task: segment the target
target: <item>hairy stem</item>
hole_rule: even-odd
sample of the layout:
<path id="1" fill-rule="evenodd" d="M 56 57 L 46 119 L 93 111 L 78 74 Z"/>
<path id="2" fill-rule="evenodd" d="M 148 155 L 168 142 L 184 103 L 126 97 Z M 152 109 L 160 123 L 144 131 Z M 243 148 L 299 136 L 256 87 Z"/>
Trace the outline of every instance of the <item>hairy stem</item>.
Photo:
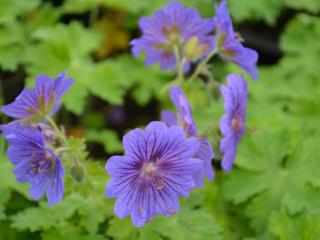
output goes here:
<path id="1" fill-rule="evenodd" d="M 67 139 L 63 131 L 59 129 L 59 128 L 55 122 L 54 119 L 49 116 L 46 117 L 46 118 L 49 123 L 57 133 L 60 138 L 61 138 L 64 143 L 67 143 Z"/>
<path id="2" fill-rule="evenodd" d="M 178 72 L 176 80 L 178 85 L 180 85 L 184 80 L 184 67 L 187 61 L 187 59 L 185 58 L 183 58 L 180 63 L 178 67 Z"/>
<path id="3" fill-rule="evenodd" d="M 201 74 L 203 70 L 206 66 L 208 62 L 214 55 L 218 53 L 218 49 L 216 47 L 214 50 L 209 53 L 207 57 L 200 62 L 195 71 L 188 80 L 189 83 L 192 83 L 199 75 L 200 74 Z"/>

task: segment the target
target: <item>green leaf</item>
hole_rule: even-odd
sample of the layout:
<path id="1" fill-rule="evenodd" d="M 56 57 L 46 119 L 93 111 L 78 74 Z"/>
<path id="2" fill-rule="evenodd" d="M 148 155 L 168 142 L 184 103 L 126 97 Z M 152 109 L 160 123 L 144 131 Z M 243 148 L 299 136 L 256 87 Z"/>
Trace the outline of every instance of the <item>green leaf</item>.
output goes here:
<path id="1" fill-rule="evenodd" d="M 31 232 L 42 230 L 47 230 L 53 227 L 63 227 L 68 225 L 68 220 L 75 212 L 82 202 L 83 200 L 78 194 L 74 194 L 67 197 L 59 204 L 52 207 L 45 202 L 41 202 L 39 208 L 29 208 L 14 215 L 10 218 L 12 222 L 12 227 L 13 227 L 19 230 L 29 229 Z"/>
<path id="2" fill-rule="evenodd" d="M 283 240 L 292 239 L 300 239 L 317 240 L 320 235 L 320 228 L 318 224 L 320 220 L 319 215 L 310 215 L 303 213 L 295 216 L 291 216 L 284 211 L 276 212 L 276 213 L 272 214 L 270 221 L 270 227 L 273 234 L 276 235 L 277 239 Z"/>
<path id="3" fill-rule="evenodd" d="M 161 72 L 158 65 L 146 67 L 143 61 L 140 59 L 133 58 L 133 57 L 128 55 L 124 55 L 116 59 L 115 64 L 119 66 L 122 71 L 123 75 L 124 82 L 127 87 L 132 87 L 132 95 L 134 99 L 139 105 L 144 106 L 155 96 L 160 97 L 162 88 L 171 78 L 168 71 L 168 73 Z"/>
<path id="4" fill-rule="evenodd" d="M 14 175 L 13 172 L 14 167 L 7 158 L 7 157 L 1 154 L 0 157 L 1 161 L 0 162 L 0 179 L 1 183 L 0 188 L 0 220 L 5 219 L 6 219 L 7 215 L 6 217 L 5 211 L 6 205 L 11 198 L 12 191 L 16 191 L 24 196 L 24 197 L 29 198 L 28 189 L 28 188 L 27 184 L 20 183 L 16 180 Z"/>
<path id="5" fill-rule="evenodd" d="M 105 240 L 104 236 L 99 234 L 89 234 L 85 232 L 80 228 L 75 226 L 68 226 L 68 227 L 56 229 L 51 229 L 42 233 L 42 240 L 54 240 L 58 239 L 71 240 L 90 240 L 94 239 L 95 240 Z"/>
<path id="6" fill-rule="evenodd" d="M 45 237 L 48 231 L 48 239 L 51 236 L 49 229 L 52 229 L 54 233 L 59 232 L 64 236 L 64 234 L 68 234 L 68 229 L 78 225 L 78 232 L 73 234 L 87 236 L 85 239 L 89 239 L 89 236 L 97 234 L 100 224 L 105 221 L 107 217 L 111 215 L 112 209 L 112 202 L 104 198 L 105 185 L 108 178 L 106 173 L 102 164 L 97 162 L 85 161 L 84 163 L 87 173 L 87 177 L 80 183 L 73 181 L 69 175 L 66 175 L 65 180 L 65 196 L 63 201 L 58 204 L 53 206 L 49 206 L 46 200 L 40 201 L 39 207 L 30 207 L 10 217 L 12 223 L 12 227 L 19 230 L 30 230 L 31 232 L 40 231 L 45 231 Z M 85 230 L 89 235 L 83 234 Z M 74 235 L 70 235 L 74 237 L 70 239 L 75 239 Z"/>
<path id="7" fill-rule="evenodd" d="M 62 9 L 65 13 L 81 13 L 103 6 L 108 8 L 115 9 L 122 11 L 128 12 L 132 14 L 140 14 L 144 13 L 147 15 L 149 15 L 163 6 L 166 5 L 169 0 L 155 0 L 145 1 L 135 0 L 131 0 L 129 5 L 127 0 L 65 0 Z M 212 0 L 181 0 L 187 6 L 191 6 L 196 7 L 199 11 L 207 16 L 212 16 L 213 12 L 213 4 Z"/>
<path id="8" fill-rule="evenodd" d="M 103 145 L 105 150 L 107 153 L 120 152 L 124 149 L 122 149 L 122 144 L 119 139 L 117 135 L 114 131 L 103 129 L 105 130 L 91 130 L 87 131 L 85 136 L 87 141 L 97 142 L 102 144 Z"/>
<path id="9" fill-rule="evenodd" d="M 89 74 L 94 66 L 90 56 L 90 53 L 99 46 L 101 39 L 101 35 L 97 32 L 86 29 L 77 22 L 73 22 L 68 25 L 58 24 L 53 28 L 45 27 L 34 32 L 33 37 L 34 38 L 40 41 L 40 43 L 28 49 L 26 60 L 28 64 L 27 69 L 29 75 L 28 79 L 28 86 L 33 85 L 34 81 L 35 75 L 42 73 L 52 76 L 56 76 L 64 70 L 68 70 L 68 75 L 74 78 L 75 82 L 74 84 L 64 97 L 63 102 L 67 108 L 69 110 L 77 114 L 81 114 L 85 106 L 88 93 L 87 84 L 94 77 Z M 47 61 L 42 61 L 44 56 Z"/>
<path id="10" fill-rule="evenodd" d="M 78 139 L 71 137 L 67 140 L 67 144 L 66 147 L 68 150 L 63 153 L 62 158 L 62 159 L 64 163 L 64 167 L 72 168 L 74 162 L 80 162 L 80 164 L 85 162 L 86 158 L 87 158 L 88 154 L 86 150 L 86 145 L 84 139 Z"/>
<path id="11" fill-rule="evenodd" d="M 39 234 L 31 234 L 30 232 L 26 231 L 20 232 L 22 231 L 17 231 L 14 229 L 10 227 L 10 222 L 6 220 L 7 221 L 0 221 L 0 239 L 10 240 L 25 239 L 40 240 L 40 238 Z"/>
<path id="12" fill-rule="evenodd" d="M 215 221 L 213 217 L 204 211 L 202 210 L 191 210 L 183 209 L 179 213 L 168 218 L 163 217 L 159 217 L 147 224 L 151 226 L 146 225 L 163 236 L 173 240 L 178 240 L 189 239 L 193 240 L 208 239 L 221 239 L 220 236 L 221 229 Z"/>
<path id="13" fill-rule="evenodd" d="M 229 3 L 230 9 L 233 19 L 237 22 L 242 22 L 246 20 L 263 20 L 269 24 L 275 24 L 278 16 L 280 15 L 282 7 L 284 4 L 284 0 L 262 0 L 258 1 L 244 0 L 245 1 L 230 0 Z"/>
<path id="14" fill-rule="evenodd" d="M 137 239 L 138 233 L 138 232 L 137 228 L 134 227 L 131 222 L 131 219 L 127 217 L 128 218 L 126 218 L 122 220 L 117 218 L 113 218 L 109 223 L 110 223 L 110 225 L 107 231 L 107 234 L 112 237 L 116 239 L 123 240 L 132 240 Z"/>
<path id="15" fill-rule="evenodd" d="M 17 21 L 13 21 L 1 27 L 0 28 L 0 49 L 1 53 L 0 58 L 0 66 L 5 70 L 10 70 L 12 71 L 16 69 L 18 65 L 24 61 L 23 55 L 27 48 L 28 44 L 28 32 L 26 28 L 23 24 L 18 23 Z"/>
<path id="16" fill-rule="evenodd" d="M 39 5 L 40 1 L 38 0 L 30 0 L 26 1 L 22 0 L 1 0 L 0 3 L 0 23 L 6 23 L 14 20 L 17 16 L 24 15 L 29 12 L 33 10 Z"/>
<path id="17" fill-rule="evenodd" d="M 316 40 L 320 35 L 320 18 L 311 16 L 304 14 L 300 14 L 295 17 L 292 21 L 290 21 L 281 39 L 280 46 L 282 50 L 286 53 L 292 58 L 291 65 L 291 69 L 296 69 L 296 72 L 300 70 L 316 75 L 318 74 L 314 68 L 317 62 L 319 62 L 320 58 L 319 54 L 320 48 L 318 44 L 316 44 Z"/>
<path id="18" fill-rule="evenodd" d="M 313 13 L 315 13 L 319 12 L 320 8 L 320 2 L 316 0 L 296 0 L 294 1 L 290 0 L 286 0 L 286 6 L 297 9 L 298 10 L 305 10 L 309 11 Z"/>
<path id="19" fill-rule="evenodd" d="M 309 184 L 318 184 L 320 175 L 318 162 L 314 160 L 320 157 L 315 143 L 320 138 L 308 138 L 284 131 L 284 132 L 267 133 L 263 132 L 257 133 L 250 135 L 241 146 L 236 162 L 240 169 L 235 169 L 224 184 L 224 196 L 230 200 L 237 204 L 242 203 L 252 198 L 252 199 L 246 210 L 247 214 L 252 220 L 252 226 L 261 231 L 272 212 L 282 209 L 287 209 L 291 214 L 295 214 L 304 210 L 311 211 L 320 210 L 320 205 L 317 200 L 320 196 L 320 191 Z"/>
<path id="20" fill-rule="evenodd" d="M 221 230 L 213 217 L 201 209 L 195 210 L 182 209 L 178 214 L 168 217 L 159 216 L 142 227 L 138 229 L 133 226 L 129 217 L 123 220 L 115 219 L 111 221 L 111 225 L 108 234 L 113 237 L 123 240 L 136 239 L 143 240 L 148 238 L 155 239 L 161 239 L 180 240 L 189 239 L 194 240 L 211 239 L 215 240 L 221 238 L 220 234 Z M 139 233 L 139 239 L 134 237 Z"/>
<path id="21" fill-rule="evenodd" d="M 119 105 L 123 103 L 123 99 L 125 92 L 124 86 L 126 77 L 119 65 L 114 64 L 110 61 L 103 61 L 98 63 L 91 69 L 90 74 L 88 78 L 85 83 L 86 86 L 93 95 L 97 96 L 106 101 L 110 103 L 115 105 Z"/>

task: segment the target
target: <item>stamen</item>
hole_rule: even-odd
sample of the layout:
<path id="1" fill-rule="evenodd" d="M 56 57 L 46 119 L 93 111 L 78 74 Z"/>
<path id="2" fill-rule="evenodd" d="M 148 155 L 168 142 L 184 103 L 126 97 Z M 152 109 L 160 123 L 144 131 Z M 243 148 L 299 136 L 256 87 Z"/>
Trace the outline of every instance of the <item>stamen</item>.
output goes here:
<path id="1" fill-rule="evenodd" d="M 235 35 L 236 40 L 241 43 L 244 43 L 245 40 L 244 39 L 239 32 L 236 32 Z"/>
<path id="2" fill-rule="evenodd" d="M 241 120 L 237 118 L 233 118 L 231 122 L 231 125 L 233 129 L 237 131 L 243 128 L 243 124 Z"/>
<path id="3" fill-rule="evenodd" d="M 164 180 L 160 177 L 157 177 L 155 180 L 155 186 L 157 190 L 161 190 L 164 186 L 165 184 Z"/>
<path id="4" fill-rule="evenodd" d="M 178 27 L 174 25 L 175 26 L 169 27 L 165 26 L 163 27 L 163 31 L 166 36 L 169 40 L 169 42 L 173 44 L 181 42 L 180 41 L 180 31 Z"/>
<path id="5" fill-rule="evenodd" d="M 148 163 L 144 163 L 141 170 L 141 175 L 144 176 L 152 177 L 156 177 L 157 173 L 156 175 L 157 165 L 155 161 L 152 161 Z"/>
<path id="6" fill-rule="evenodd" d="M 32 162 L 31 165 L 31 169 L 35 174 L 44 173 L 49 173 L 47 172 L 51 171 L 51 167 L 53 164 L 54 157 L 51 153 L 47 152 L 46 152 L 43 158 L 43 159 L 36 161 Z M 36 155 L 34 152 L 33 155 L 33 159 L 34 159 Z M 46 165 L 49 164 L 50 166 Z"/>
<path id="7" fill-rule="evenodd" d="M 166 212 L 171 214 L 176 212 L 173 210 L 175 209 L 167 209 Z"/>

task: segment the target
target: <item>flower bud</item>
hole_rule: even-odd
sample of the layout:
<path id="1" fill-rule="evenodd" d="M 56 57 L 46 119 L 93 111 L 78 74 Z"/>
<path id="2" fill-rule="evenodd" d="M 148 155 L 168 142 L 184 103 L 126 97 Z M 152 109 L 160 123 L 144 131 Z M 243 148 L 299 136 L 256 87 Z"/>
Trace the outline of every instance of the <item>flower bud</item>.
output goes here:
<path id="1" fill-rule="evenodd" d="M 205 44 L 203 44 L 199 43 L 199 41 L 197 37 L 193 37 L 186 42 L 184 52 L 185 50 L 185 57 L 189 60 L 194 61 L 201 57 L 205 51 L 206 51 L 208 46 Z"/>
<path id="2" fill-rule="evenodd" d="M 223 34 L 218 34 L 217 39 L 217 41 L 216 48 L 220 50 L 224 48 L 224 44 L 226 39 L 226 33 L 221 33 Z"/>
<path id="3" fill-rule="evenodd" d="M 82 164 L 80 164 L 77 160 L 71 168 L 70 171 L 71 175 L 76 181 L 81 182 L 84 178 L 85 174 L 85 170 Z"/>

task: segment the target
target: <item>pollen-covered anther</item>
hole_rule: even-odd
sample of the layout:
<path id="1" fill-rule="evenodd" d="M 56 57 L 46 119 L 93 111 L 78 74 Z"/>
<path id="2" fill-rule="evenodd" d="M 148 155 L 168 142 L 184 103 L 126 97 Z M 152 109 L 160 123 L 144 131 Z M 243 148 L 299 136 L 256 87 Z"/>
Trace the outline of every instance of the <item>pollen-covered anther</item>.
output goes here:
<path id="1" fill-rule="evenodd" d="M 175 213 L 175 210 L 173 209 L 167 209 L 166 212 L 171 214 Z"/>
<path id="2" fill-rule="evenodd" d="M 160 177 L 156 177 L 158 178 L 155 178 L 155 186 L 157 190 L 161 190 L 163 188 L 165 184 L 164 180 Z"/>
<path id="3" fill-rule="evenodd" d="M 141 175 L 144 176 L 151 177 L 155 177 L 157 176 L 156 172 L 157 170 L 157 166 L 156 162 L 152 161 L 148 163 L 144 163 L 141 169 Z"/>
<path id="4" fill-rule="evenodd" d="M 241 129 L 242 129 L 244 124 L 243 123 L 240 119 L 236 118 L 233 118 L 231 122 L 231 125 L 233 129 L 237 131 Z"/>
<path id="5" fill-rule="evenodd" d="M 44 158 L 46 159 L 44 160 L 42 161 L 46 161 L 45 160 L 50 161 L 55 160 L 55 158 L 50 152 L 46 152 Z"/>
<path id="6" fill-rule="evenodd" d="M 243 43 L 246 41 L 244 39 L 239 32 L 235 32 L 235 38 L 238 42 Z"/>
<path id="7" fill-rule="evenodd" d="M 48 172 L 48 170 L 45 166 L 46 162 L 46 160 L 42 160 L 32 163 L 31 164 L 31 168 L 33 172 L 37 174 L 40 173 L 44 173 Z"/>

